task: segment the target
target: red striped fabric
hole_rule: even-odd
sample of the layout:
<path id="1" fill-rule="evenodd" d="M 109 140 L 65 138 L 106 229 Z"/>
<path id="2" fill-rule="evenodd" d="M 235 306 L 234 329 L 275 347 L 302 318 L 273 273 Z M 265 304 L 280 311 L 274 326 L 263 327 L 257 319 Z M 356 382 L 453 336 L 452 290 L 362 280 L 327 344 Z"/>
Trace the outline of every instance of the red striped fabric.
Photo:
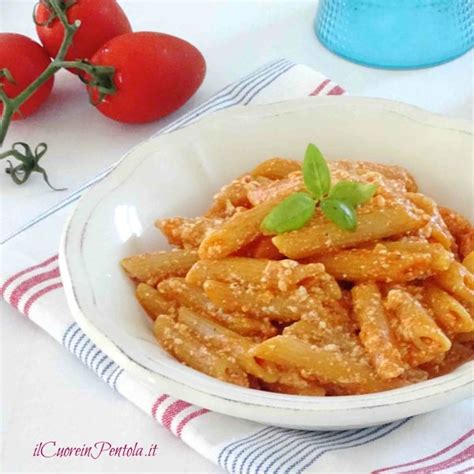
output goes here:
<path id="1" fill-rule="evenodd" d="M 43 282 L 60 276 L 59 267 L 55 267 L 55 268 L 46 272 L 40 273 L 24 281 L 14 289 L 11 295 L 9 300 L 11 305 L 17 309 L 20 300 L 25 293 L 32 288 L 37 285 Z"/>
<path id="2" fill-rule="evenodd" d="M 470 445 L 470 446 L 461 452 L 441 462 L 434 464 L 403 472 L 403 474 L 429 474 L 442 471 L 453 468 L 455 466 L 465 462 L 465 461 L 474 457 L 474 445 Z"/>
<path id="3" fill-rule="evenodd" d="M 163 394 L 156 399 L 152 406 L 151 411 L 151 416 L 152 414 L 153 418 L 156 418 L 156 414 L 159 407 L 165 400 L 169 398 L 169 395 L 165 394 Z"/>
<path id="4" fill-rule="evenodd" d="M 345 90 L 339 86 L 337 85 L 329 91 L 327 95 L 341 95 L 345 93 Z"/>
<path id="5" fill-rule="evenodd" d="M 42 268 L 46 266 L 54 261 L 58 259 L 58 255 L 55 255 L 40 263 L 33 266 L 27 268 L 16 273 L 7 279 L 0 289 L 0 295 L 2 298 L 6 290 L 13 282 L 22 276 L 37 269 Z"/>
<path id="6" fill-rule="evenodd" d="M 465 474 L 469 473 L 474 472 L 474 466 L 471 466 L 467 468 L 460 471 L 456 471 L 456 473 L 454 474 Z"/>
<path id="7" fill-rule="evenodd" d="M 29 313 L 30 309 L 34 302 L 35 302 L 40 298 L 50 292 L 63 286 L 61 282 L 56 283 L 43 288 L 29 298 L 25 304 L 23 312 L 26 316 L 29 316 Z"/>
<path id="8" fill-rule="evenodd" d="M 190 421 L 205 414 L 209 412 L 209 410 L 205 409 L 197 409 L 197 410 L 191 413 L 181 420 L 181 421 L 178 425 L 176 431 L 176 437 L 181 438 L 183 430 Z"/>
<path id="9" fill-rule="evenodd" d="M 474 434 L 474 430 L 471 430 L 448 446 L 437 452 L 429 456 L 422 458 L 406 463 L 398 465 L 388 467 L 376 470 L 371 474 L 380 474 L 387 471 L 396 470 L 399 472 L 399 469 L 407 467 L 414 466 L 417 464 L 421 464 L 433 460 L 455 448 L 457 446 L 463 442 Z"/>
<path id="10" fill-rule="evenodd" d="M 182 411 L 194 406 L 191 404 L 181 400 L 176 400 L 167 407 L 161 417 L 158 421 L 166 428 L 171 431 L 171 427 L 174 420 Z M 184 417 L 179 423 L 175 433 L 178 438 L 181 438 L 183 430 L 190 421 L 209 412 L 209 410 L 197 407 L 194 407 L 197 409 Z M 170 398 L 169 395 L 161 394 L 155 401 L 152 406 L 151 411 L 152 416 L 156 419 L 157 410 L 164 402 Z"/>
<path id="11" fill-rule="evenodd" d="M 161 419 L 162 425 L 169 430 L 171 430 L 171 425 L 174 419 L 179 413 L 188 408 L 192 406 L 190 403 L 181 400 L 177 400 L 167 407 Z"/>
<path id="12" fill-rule="evenodd" d="M 315 96 L 319 94 L 330 81 L 329 79 L 326 79 L 317 86 L 309 95 L 310 96 Z"/>

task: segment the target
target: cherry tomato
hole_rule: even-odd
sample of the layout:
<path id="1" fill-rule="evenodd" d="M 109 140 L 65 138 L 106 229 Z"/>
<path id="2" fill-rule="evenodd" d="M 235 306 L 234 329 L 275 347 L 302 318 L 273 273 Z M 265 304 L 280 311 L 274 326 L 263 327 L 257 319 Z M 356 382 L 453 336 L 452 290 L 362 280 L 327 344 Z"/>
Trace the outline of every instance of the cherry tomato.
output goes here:
<path id="1" fill-rule="evenodd" d="M 71 45 L 64 59 L 71 60 L 88 59 L 106 42 L 114 37 L 131 31 L 131 26 L 124 12 L 116 0 L 77 0 L 73 3 L 69 0 L 62 0 L 62 5 L 65 5 L 67 18 L 70 23 L 80 19 L 81 24 L 75 34 Z M 50 24 L 46 24 L 52 13 L 44 0 L 39 3 L 35 13 L 36 29 L 41 42 L 51 57 L 56 57 L 64 36 L 64 28 L 58 18 L 54 18 Z"/>
<path id="2" fill-rule="evenodd" d="M 127 34 L 114 38 L 100 48 L 91 59 L 92 64 L 115 67 L 114 82 L 117 90 L 115 94 L 106 96 L 97 106 L 100 112 L 109 117 L 120 122 L 137 123 L 153 121 L 167 115 L 181 107 L 196 91 L 203 81 L 206 70 L 206 64 L 203 56 L 193 45 L 179 38 L 161 33 L 138 32 Z M 94 102 L 99 97 L 96 89 L 88 87 Z"/>
<path id="3" fill-rule="evenodd" d="M 47 68 L 51 61 L 47 53 L 42 46 L 24 35 L 12 33 L 0 33 L 0 70 L 6 68 L 12 75 L 15 83 L 11 83 L 6 77 L 1 77 L 0 81 L 7 96 L 13 98 L 21 92 L 43 72 Z M 28 100 L 21 105 L 19 111 L 14 115 L 13 119 L 20 119 L 28 116 L 35 112 L 47 98 L 50 94 L 54 81 L 54 76 L 51 76 Z M 3 112 L 3 105 L 0 101 L 0 112 Z"/>

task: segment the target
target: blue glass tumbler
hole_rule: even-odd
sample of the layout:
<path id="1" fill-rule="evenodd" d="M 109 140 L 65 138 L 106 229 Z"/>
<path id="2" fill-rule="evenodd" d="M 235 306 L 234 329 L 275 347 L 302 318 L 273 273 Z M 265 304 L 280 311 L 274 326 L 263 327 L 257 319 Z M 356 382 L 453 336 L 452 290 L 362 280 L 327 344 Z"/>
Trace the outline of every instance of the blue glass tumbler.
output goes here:
<path id="1" fill-rule="evenodd" d="M 315 32 L 322 44 L 335 53 L 353 62 L 375 67 L 397 69 L 429 67 L 451 60 L 470 50 L 474 44 L 474 0 L 320 0 L 315 22 Z"/>

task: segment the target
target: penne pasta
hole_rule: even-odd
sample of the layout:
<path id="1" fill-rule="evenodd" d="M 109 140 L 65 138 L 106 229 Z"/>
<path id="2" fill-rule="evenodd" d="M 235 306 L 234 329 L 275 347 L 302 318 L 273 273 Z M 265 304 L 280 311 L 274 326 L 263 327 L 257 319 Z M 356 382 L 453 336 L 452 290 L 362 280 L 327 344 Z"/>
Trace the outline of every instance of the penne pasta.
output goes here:
<path id="1" fill-rule="evenodd" d="M 333 347 L 323 348 L 308 343 L 291 336 L 276 336 L 257 345 L 253 352 L 254 357 L 263 359 L 287 367 L 291 367 L 300 370 L 307 376 L 317 377 L 323 383 L 334 383 L 338 384 L 349 383 L 362 383 L 367 382 L 374 376 L 369 364 L 360 359 L 351 359 L 348 355 L 344 355 L 337 351 L 333 350 Z"/>
<path id="2" fill-rule="evenodd" d="M 215 218 L 230 217 L 236 213 L 239 209 L 251 208 L 251 204 L 248 198 L 248 192 L 255 188 L 257 188 L 270 182 L 270 180 L 264 177 L 259 176 L 253 177 L 247 174 L 236 179 L 229 184 L 223 187 L 214 197 L 213 204 L 205 214 L 204 217 Z"/>
<path id="3" fill-rule="evenodd" d="M 273 293 L 268 290 L 253 290 L 250 288 L 241 287 L 237 284 L 229 284 L 213 280 L 206 280 L 203 286 L 205 293 L 214 304 L 224 310 L 229 312 L 240 311 L 247 313 L 259 318 L 269 318 L 283 322 L 289 322 L 301 319 L 302 308 L 284 296 L 276 297 Z"/>
<path id="4" fill-rule="evenodd" d="M 176 302 L 172 300 L 168 300 L 161 295 L 156 289 L 144 283 L 140 283 L 136 289 L 136 297 L 140 304 L 150 317 L 154 320 L 159 316 L 164 314 L 168 314 L 172 315 L 176 312 L 177 306 Z"/>
<path id="5" fill-rule="evenodd" d="M 401 338 L 413 344 L 421 353 L 425 354 L 430 358 L 434 358 L 438 355 L 442 354 L 449 350 L 451 346 L 451 341 L 437 325 L 422 304 L 408 292 L 398 289 L 394 289 L 389 291 L 386 302 L 387 309 L 393 312 L 399 320 L 398 333 Z"/>
<path id="6" fill-rule="evenodd" d="M 222 225 L 225 219 L 219 218 L 208 218 L 204 217 L 192 218 L 185 218 L 178 217 L 174 218 L 159 219 L 155 221 L 155 227 L 161 230 L 163 234 L 167 237 L 169 244 L 178 246 L 182 248 L 198 248 L 205 236 L 215 229 Z"/>
<path id="7" fill-rule="evenodd" d="M 459 239 L 459 251 L 461 258 L 465 258 L 470 254 L 474 252 L 474 228 L 471 228 L 468 232 Z M 473 270 L 469 271 L 473 272 Z"/>
<path id="8" fill-rule="evenodd" d="M 469 271 L 474 274 L 474 250 L 473 250 L 465 257 L 462 263 L 464 267 L 466 267 L 468 270 Z"/>
<path id="9" fill-rule="evenodd" d="M 474 227 L 458 213 L 439 206 L 434 200 L 420 193 L 413 177 L 402 167 L 362 161 L 331 161 L 325 167 L 315 146 L 309 146 L 304 162 L 272 157 L 223 187 L 214 197 L 209 210 L 201 216 L 160 218 L 154 223 L 176 250 L 131 256 L 121 260 L 121 265 L 136 284 L 136 300 L 154 321 L 153 328 L 158 343 L 178 361 L 205 374 L 244 387 L 291 395 L 328 396 L 371 394 L 402 387 L 450 372 L 474 356 Z M 307 193 L 293 198 L 278 206 L 286 197 L 298 192 Z M 324 194 L 314 205 L 308 194 L 314 195 Z M 322 201 L 329 198 L 332 202 L 321 205 Z"/>
<path id="10" fill-rule="evenodd" d="M 264 259 L 279 260 L 285 258 L 278 250 L 274 245 L 270 236 L 260 236 L 253 241 L 248 244 L 240 249 L 235 255 L 237 256 L 253 258 L 260 259 Z"/>
<path id="11" fill-rule="evenodd" d="M 285 197 L 292 193 L 306 190 L 305 189 L 302 175 L 300 171 L 284 179 L 276 181 L 272 181 L 266 185 L 250 190 L 247 194 L 249 202 L 254 206 L 256 206 L 277 197 Z"/>
<path id="12" fill-rule="evenodd" d="M 235 313 L 230 314 L 223 311 L 213 304 L 206 296 L 200 288 L 187 284 L 185 280 L 181 278 L 172 278 L 161 282 L 158 286 L 158 291 L 166 297 L 174 299 L 180 305 L 185 306 L 211 318 L 228 328 L 243 336 L 253 337 L 259 339 L 270 337 L 275 335 L 276 331 L 274 327 L 269 321 L 264 318 L 260 319 L 255 319 L 240 313 Z"/>
<path id="13" fill-rule="evenodd" d="M 363 383 L 357 383 L 337 384 L 324 385 L 327 395 L 358 395 L 382 392 L 406 386 L 411 383 L 402 377 L 396 377 L 398 378 L 386 379 L 381 379 L 375 378 Z"/>
<path id="14" fill-rule="evenodd" d="M 323 347 L 327 346 L 332 348 L 336 348 L 344 353 L 364 355 L 365 351 L 356 334 L 352 325 L 348 324 L 349 320 L 345 323 L 340 321 L 336 322 L 328 318 L 327 313 L 325 317 L 306 317 L 288 326 L 282 331 L 282 335 L 287 336 L 293 336 L 303 341 Z"/>
<path id="15" fill-rule="evenodd" d="M 256 318 L 265 318 L 284 323 L 300 320 L 303 316 L 312 316 L 326 319 L 329 312 L 324 308 L 321 297 L 307 291 L 304 287 L 300 287 L 296 290 L 291 292 L 275 294 L 269 290 L 255 289 L 244 287 L 234 283 L 226 283 L 213 280 L 206 280 L 203 286 L 205 293 L 215 305 L 229 312 L 238 311 L 251 315 Z M 335 313 L 329 316 L 335 320 L 340 320 L 341 316 Z"/>
<path id="16" fill-rule="evenodd" d="M 385 282 L 406 282 L 432 275 L 439 271 L 446 270 L 454 259 L 451 253 L 447 252 L 440 244 L 415 244 L 415 248 L 410 248 L 410 244 L 401 245 L 397 248 L 389 243 L 379 243 L 372 249 L 352 249 L 311 259 L 324 264 L 326 271 L 339 280 L 358 281 L 371 280 Z"/>
<path id="17" fill-rule="evenodd" d="M 201 259 L 216 259 L 223 258 L 236 252 L 261 234 L 260 224 L 270 211 L 280 200 L 280 197 L 274 200 L 268 201 L 248 210 L 237 213 L 220 227 L 212 232 L 201 242 L 198 253 Z"/>
<path id="18" fill-rule="evenodd" d="M 261 285 L 274 290 L 278 290 L 283 292 L 295 290 L 302 286 L 312 293 L 324 294 L 325 299 L 340 299 L 342 295 L 341 291 L 334 277 L 325 271 L 325 267 L 319 263 L 300 264 L 292 260 L 285 259 L 278 261 L 268 261 L 261 278 Z"/>
<path id="19" fill-rule="evenodd" d="M 474 356 L 472 349 L 458 341 L 454 342 L 451 350 L 447 354 L 446 358 L 439 362 L 430 362 L 423 365 L 423 369 L 426 370 L 431 378 L 446 374 L 453 371 L 462 364 L 468 361 L 473 360 Z"/>
<path id="20" fill-rule="evenodd" d="M 252 179 L 249 175 L 245 175 L 236 179 L 229 184 L 223 187 L 213 198 L 213 204 L 205 214 L 204 217 L 208 217 L 212 218 L 219 217 L 228 217 L 233 214 L 238 207 L 251 207 L 247 197 L 247 185 Z"/>
<path id="21" fill-rule="evenodd" d="M 377 175 L 381 175 L 388 180 L 394 183 L 400 183 L 396 188 L 399 192 L 417 192 L 418 187 L 414 178 L 407 170 L 399 166 L 382 164 L 373 162 L 363 161 L 358 161 L 341 160 L 337 161 L 329 161 L 328 164 L 332 174 L 337 178 L 347 180 L 354 180 L 359 181 L 359 177 L 364 182 L 372 182 L 377 181 Z M 347 173 L 341 175 L 341 171 Z"/>
<path id="22" fill-rule="evenodd" d="M 186 281 L 190 284 L 202 286 L 207 279 L 231 282 L 234 281 L 255 284 L 259 284 L 268 261 L 258 259 L 239 257 L 232 257 L 218 260 L 200 260 L 191 268 L 186 276 Z"/>
<path id="23" fill-rule="evenodd" d="M 454 261 L 446 271 L 440 273 L 433 277 L 434 281 L 441 287 L 462 301 L 468 304 L 474 304 L 474 274 L 469 271 L 465 266 L 458 262 Z"/>
<path id="24" fill-rule="evenodd" d="M 301 162 L 295 160 L 291 160 L 282 158 L 273 158 L 264 161 L 258 165 L 252 170 L 251 175 L 254 177 L 262 176 L 268 178 L 272 180 L 280 180 L 287 177 L 290 173 L 301 170 Z"/>
<path id="25" fill-rule="evenodd" d="M 200 340 L 212 346 L 217 350 L 225 353 L 235 358 L 239 366 L 248 373 L 267 382 L 275 382 L 278 376 L 269 371 L 264 370 L 264 368 L 255 362 L 254 358 L 250 356 L 250 352 L 256 345 L 255 341 L 244 337 L 230 330 L 210 319 L 196 313 L 185 307 L 180 307 L 178 314 L 178 321 L 184 324 L 192 330 Z"/>
<path id="26" fill-rule="evenodd" d="M 299 230 L 282 234 L 273 238 L 273 242 L 281 253 L 292 259 L 299 259 L 318 254 L 318 255 L 341 248 L 355 246 L 359 244 L 400 234 L 405 234 L 416 230 L 426 224 L 426 218 L 422 213 L 399 206 L 395 207 L 379 208 L 363 214 L 358 214 L 358 226 L 354 232 L 348 232 L 341 229 L 335 224 L 319 218 L 314 219 L 310 224 Z"/>
<path id="27" fill-rule="evenodd" d="M 389 251 L 394 251 L 416 253 L 428 253 L 431 257 L 431 261 L 432 269 L 436 272 L 446 271 L 454 260 L 454 256 L 453 253 L 445 249 L 441 244 L 435 243 L 429 243 L 425 241 L 421 241 L 408 238 L 397 241 L 384 241 L 383 244 Z"/>
<path id="28" fill-rule="evenodd" d="M 372 283 L 363 283 L 353 287 L 352 292 L 354 309 L 354 313 L 360 329 L 359 336 L 379 377 L 383 379 L 391 379 L 399 376 L 404 372 L 405 367 L 400 354 L 394 342 L 394 338 L 391 332 L 390 326 L 386 316 L 381 294 L 376 284 Z"/>
<path id="29" fill-rule="evenodd" d="M 397 346 L 401 355 L 403 360 L 412 368 L 418 368 L 422 367 L 425 363 L 440 363 L 444 358 L 446 353 L 441 353 L 435 354 L 432 352 L 428 352 L 424 350 L 419 348 L 414 344 L 410 341 L 404 340 L 400 337 L 397 337 Z M 395 327 L 400 327 L 393 325 L 391 320 L 391 326 L 393 329 L 394 333 L 396 332 Z"/>
<path id="30" fill-rule="evenodd" d="M 426 228 L 420 230 L 420 233 L 425 234 L 441 244 L 447 249 L 455 249 L 456 243 L 441 215 L 437 205 L 435 201 L 420 193 L 407 193 L 407 197 L 418 207 L 424 210 L 430 216 L 430 220 L 426 226 Z"/>
<path id="31" fill-rule="evenodd" d="M 191 284 L 202 286 L 206 280 L 216 280 L 224 282 L 236 282 L 246 285 L 258 285 L 264 289 L 270 289 L 282 291 L 294 290 L 300 285 L 310 288 L 314 286 L 321 288 L 327 297 L 337 299 L 341 297 L 341 291 L 333 276 L 327 273 L 323 265 L 319 264 L 300 264 L 291 260 L 273 261 L 269 260 L 238 257 L 233 257 L 219 260 L 200 260 L 191 268 L 186 277 L 186 281 Z"/>
<path id="32" fill-rule="evenodd" d="M 455 211 L 445 207 L 439 207 L 439 211 L 449 231 L 459 245 L 460 239 L 471 230 L 471 225 L 469 221 L 461 215 Z"/>
<path id="33" fill-rule="evenodd" d="M 249 386 L 248 378 L 246 374 L 238 365 L 234 357 L 224 354 L 217 354 L 192 335 L 191 331 L 184 325 L 180 323 L 176 323 L 170 316 L 160 316 L 155 320 L 154 327 L 154 334 L 157 339 L 164 348 L 181 362 L 192 368 L 223 381 L 243 386 Z"/>
<path id="34" fill-rule="evenodd" d="M 184 276 L 195 262 L 199 259 L 196 250 L 173 250 L 169 251 L 157 252 L 142 254 L 124 258 L 120 263 L 129 276 L 136 281 L 145 283 L 151 286 L 154 286 L 161 281 L 172 276 Z"/>
<path id="35" fill-rule="evenodd" d="M 424 289 L 424 300 L 426 304 L 431 310 L 436 322 L 444 329 L 451 334 L 456 333 L 466 333 L 474 330 L 474 323 L 472 317 L 463 305 L 452 296 L 435 285 L 427 283 Z"/>
<path id="36" fill-rule="evenodd" d="M 389 379 L 382 379 L 374 378 L 364 383 L 355 383 L 338 385 L 324 386 L 328 395 L 354 395 L 375 393 L 399 388 L 426 380 L 429 377 L 427 371 L 418 368 L 414 369 L 410 368 L 403 373 L 400 377 Z"/>

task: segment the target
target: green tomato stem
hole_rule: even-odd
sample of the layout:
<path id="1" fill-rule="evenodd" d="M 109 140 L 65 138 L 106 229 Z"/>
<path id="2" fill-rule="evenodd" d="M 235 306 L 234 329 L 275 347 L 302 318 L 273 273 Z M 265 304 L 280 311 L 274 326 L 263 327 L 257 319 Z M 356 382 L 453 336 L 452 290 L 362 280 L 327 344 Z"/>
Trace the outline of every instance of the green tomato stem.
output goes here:
<path id="1" fill-rule="evenodd" d="M 0 101 L 3 105 L 3 111 L 0 120 L 0 148 L 3 144 L 8 130 L 15 113 L 21 113 L 20 107 L 47 81 L 59 70 L 63 68 L 74 68 L 86 72 L 89 76 L 86 81 L 82 76 L 80 79 L 96 88 L 99 93 L 99 102 L 106 95 L 115 93 L 116 89 L 113 80 L 115 68 L 110 66 L 93 65 L 84 60 L 76 61 L 65 61 L 65 57 L 75 34 L 81 24 L 79 20 L 70 24 L 65 11 L 77 1 L 75 0 L 45 0 L 45 4 L 50 10 L 51 14 L 47 24 L 56 17 L 64 27 L 64 36 L 59 50 L 56 56 L 48 66 L 37 78 L 15 97 L 10 97 L 6 94 L 2 84 L 0 82 Z M 20 143 L 23 147 L 23 151 L 15 150 L 16 142 L 11 150 L 0 154 L 0 158 L 13 157 L 22 163 L 14 167 L 10 161 L 7 171 L 17 185 L 25 182 L 33 171 L 42 174 L 45 181 L 51 188 L 55 189 L 49 182 L 46 172 L 38 163 L 39 159 L 43 156 L 48 146 L 42 142 L 33 152 L 27 144 Z M 0 78 L 5 77 L 10 83 L 14 83 L 14 76 L 5 68 L 0 70 Z M 36 23 L 36 6 L 32 14 Z"/>
<path id="2" fill-rule="evenodd" d="M 58 0 L 49 0 L 49 3 L 65 28 L 65 34 L 60 48 L 56 57 L 42 73 L 20 93 L 13 98 L 8 97 L 0 86 L 0 99 L 4 106 L 4 110 L 0 124 L 0 146 L 3 145 L 4 140 L 14 114 L 18 111 L 22 104 L 28 100 L 35 92 L 42 85 L 62 67 L 61 64 L 72 42 L 75 33 L 80 25 L 80 20 L 70 24 L 64 12 L 60 6 Z"/>
<path id="3" fill-rule="evenodd" d="M 42 85 L 61 68 L 73 68 L 81 70 L 89 74 L 93 78 L 89 82 L 94 86 L 98 87 L 101 96 L 115 93 L 115 87 L 112 79 L 115 69 L 113 66 L 102 66 L 92 65 L 84 60 L 72 61 L 65 61 L 64 59 L 73 39 L 75 33 L 80 26 L 80 21 L 78 20 L 71 24 L 68 21 L 66 14 L 60 6 L 57 0 L 49 0 L 49 3 L 57 16 L 65 28 L 65 34 L 60 48 L 56 57 L 46 69 L 28 86 L 19 94 L 13 98 L 8 97 L 0 85 L 0 100 L 4 105 L 4 112 L 0 124 L 0 146 L 3 145 L 4 140 L 12 118 L 24 102 L 30 98 L 35 92 Z"/>
<path id="4" fill-rule="evenodd" d="M 78 69 L 83 71 L 93 76 L 99 76 L 109 74 L 113 75 L 116 69 L 112 66 L 108 66 L 94 65 L 84 60 L 77 60 L 75 61 L 56 61 L 57 65 L 61 68 Z"/>
<path id="5" fill-rule="evenodd" d="M 0 100 L 3 102 L 3 111 L 2 116 L 0 122 L 0 146 L 3 144 L 8 128 L 15 111 L 12 105 L 8 101 L 4 100 L 3 95 Z M 0 90 L 2 93 L 3 91 L 1 88 Z"/>

